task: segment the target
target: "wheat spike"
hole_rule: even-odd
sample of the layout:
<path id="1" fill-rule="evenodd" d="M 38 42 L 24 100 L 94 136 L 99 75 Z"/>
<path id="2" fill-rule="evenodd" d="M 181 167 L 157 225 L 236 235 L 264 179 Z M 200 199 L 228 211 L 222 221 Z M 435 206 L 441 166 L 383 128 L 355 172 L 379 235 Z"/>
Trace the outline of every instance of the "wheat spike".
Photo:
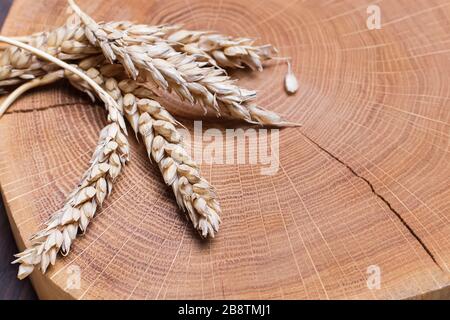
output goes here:
<path id="1" fill-rule="evenodd" d="M 99 70 L 93 67 L 98 65 L 99 60 L 94 57 L 85 59 L 80 62 L 81 69 L 85 69 L 85 74 L 93 80 L 97 85 L 102 86 L 109 95 L 115 100 L 120 111 L 124 108 L 126 117 L 136 134 L 141 135 L 150 158 L 154 160 L 158 166 L 166 183 L 172 188 L 179 206 L 186 213 L 193 225 L 202 237 L 213 237 L 218 230 L 220 222 L 219 215 L 221 211 L 214 189 L 205 179 L 201 177 L 197 165 L 184 148 L 180 136 L 175 127 L 179 123 L 155 100 L 137 97 L 151 97 L 153 92 L 136 81 L 128 79 L 119 83 L 113 78 L 106 78 L 111 68 L 106 67 Z M 9 105 L 28 89 L 60 80 L 61 76 L 59 71 L 54 74 L 50 74 L 25 84 L 11 95 Z M 84 79 L 70 71 L 63 73 L 76 88 L 93 96 L 96 94 Z M 90 187 L 84 182 L 79 187 Z M 57 214 L 53 219 L 59 219 Z"/>
<path id="2" fill-rule="evenodd" d="M 41 50 L 61 60 L 68 60 L 79 59 L 99 51 L 98 49 L 87 44 L 83 30 L 79 20 L 75 15 L 73 18 L 69 18 L 65 25 L 50 32 L 43 32 L 20 40 L 33 47 Z M 44 74 L 55 69 L 55 65 L 39 58 L 32 54 L 28 51 L 14 46 L 10 46 L 0 51 L 0 86 L 11 85 L 32 79 Z"/>
<path id="3" fill-rule="evenodd" d="M 184 55 L 175 50 L 169 43 L 179 46 L 172 40 L 195 41 L 205 44 L 203 49 L 215 52 L 215 46 L 222 48 L 224 54 L 228 53 L 227 63 L 222 59 L 214 60 L 214 64 L 228 64 L 233 63 L 236 68 L 244 63 L 259 68 L 261 59 L 266 59 L 270 57 L 271 46 L 251 47 L 249 39 L 228 39 L 219 35 L 206 35 L 202 32 L 184 31 L 192 36 L 182 38 L 178 32 L 169 36 L 170 42 L 158 40 L 176 30 L 177 26 L 160 26 L 134 25 L 128 22 L 118 22 L 98 24 L 83 12 L 71 1 L 72 6 L 78 16 L 82 18 L 87 27 L 80 26 L 80 19 L 70 17 L 66 25 L 51 32 L 38 34 L 24 39 L 38 48 L 42 47 L 50 53 L 62 59 L 75 59 L 98 53 L 99 47 L 110 62 L 119 59 L 131 77 L 135 79 L 142 70 L 145 77 L 168 91 L 175 91 L 181 99 L 189 101 L 193 104 L 199 102 L 204 106 L 204 110 L 214 109 L 218 115 L 225 114 L 232 118 L 269 126 L 295 126 L 295 124 L 285 121 L 275 113 L 253 105 L 251 101 L 255 98 L 256 92 L 239 88 L 220 68 L 207 68 L 204 62 L 199 62 L 204 55 Z M 23 82 L 51 71 L 53 66 L 39 61 L 15 48 L 7 48 L 0 56 L 0 87 Z"/>
<path id="4" fill-rule="evenodd" d="M 119 38 L 113 37 L 75 4 L 73 0 L 69 0 L 70 5 L 85 25 L 85 34 L 91 44 L 100 48 L 108 61 L 112 63 L 118 60 L 124 67 L 129 77 L 135 80 L 139 76 L 149 81 L 153 81 L 157 86 L 168 91 L 174 91 L 182 100 L 186 100 L 192 103 L 200 102 L 206 108 L 214 109 L 219 116 L 222 111 L 235 119 L 243 120 L 250 123 L 274 126 L 290 126 L 295 124 L 284 121 L 277 114 L 255 106 L 249 106 L 249 101 L 254 99 L 257 94 L 253 91 L 246 90 L 234 85 L 234 81 L 229 78 L 222 69 L 207 67 L 203 64 L 196 61 L 195 57 L 179 53 L 166 42 L 161 41 L 153 44 L 128 45 Z"/>
<path id="5" fill-rule="evenodd" d="M 17 40 L 42 50 L 64 61 L 72 61 L 81 59 L 101 53 L 100 49 L 90 44 L 86 37 L 84 30 L 77 15 L 72 15 L 67 20 L 65 25 L 48 32 L 41 32 L 30 36 L 20 37 Z M 28 52 L 16 47 L 8 47 L 4 48 L 0 48 L 0 86 L 13 85 L 32 79 L 54 70 L 55 66 L 32 55 Z M 112 37 L 116 36 L 131 43 L 151 43 L 180 28 L 177 26 L 171 26 L 167 25 L 155 26 L 136 24 L 125 21 L 120 22 L 110 22 L 101 24 L 102 28 L 107 31 Z"/>
<path id="6" fill-rule="evenodd" d="M 129 158 L 129 148 L 124 120 L 117 102 L 94 81 L 79 69 L 64 62 L 40 50 L 15 40 L 0 36 L 0 41 L 16 46 L 52 63 L 84 80 L 104 103 L 108 113 L 109 124 L 101 131 L 99 142 L 92 158 L 90 167 L 84 175 L 79 185 L 69 196 L 62 210 L 53 215 L 47 223 L 47 227 L 34 235 L 31 239 L 31 246 L 21 253 L 17 254 L 14 263 L 19 263 L 18 279 L 26 278 L 37 266 L 44 274 L 50 264 L 54 266 L 59 251 L 64 255 L 68 254 L 72 243 L 77 236 L 78 228 L 84 233 L 90 221 L 107 196 L 111 193 L 113 183 L 121 171 L 122 167 Z M 43 82 L 48 83 L 48 79 L 43 78 Z M 55 77 L 51 79 L 55 81 L 59 77 Z"/>
<path id="7" fill-rule="evenodd" d="M 77 236 L 78 230 L 85 232 L 91 220 L 102 205 L 107 195 L 111 194 L 114 181 L 120 173 L 124 164 L 128 160 L 129 149 L 126 137 L 121 131 L 120 126 L 116 123 L 109 123 L 101 132 L 99 142 L 91 162 L 92 164 L 85 174 L 79 186 L 72 192 L 63 208 L 51 217 L 46 224 L 46 228 L 35 234 L 31 239 L 31 247 L 16 255 L 16 260 L 12 263 L 19 263 L 18 279 L 22 279 L 28 276 L 37 266 L 44 274 L 49 265 L 54 265 L 59 251 L 63 255 L 67 255 L 73 242 Z"/>
<path id="8" fill-rule="evenodd" d="M 169 25 L 153 26 L 141 24 L 136 24 L 126 21 L 102 23 L 98 24 L 112 36 L 128 44 L 134 44 L 145 43 L 150 44 L 164 40 L 176 50 L 194 56 L 198 62 L 207 62 L 212 66 L 227 68 L 242 68 L 246 65 L 255 70 L 262 70 L 264 61 L 270 60 L 277 51 L 272 45 L 254 46 L 252 39 L 242 38 L 234 38 L 202 31 L 178 30 L 180 27 L 176 25 Z M 100 49 L 91 45 L 87 39 L 76 15 L 69 17 L 65 25 L 48 32 L 41 32 L 30 36 L 18 37 L 20 41 L 49 52 L 61 60 L 78 60 L 99 53 Z M 7 48 L 0 48 L 0 85 L 10 85 L 22 82 L 36 77 L 52 70 L 52 65 L 40 60 L 34 60 L 28 52 L 12 47 Z"/>
<path id="9" fill-rule="evenodd" d="M 257 92 L 238 87 L 222 68 L 243 68 L 247 66 L 254 70 L 262 70 L 262 63 L 272 58 L 276 51 L 272 46 L 254 46 L 254 40 L 243 38 L 233 38 L 201 31 L 180 30 L 178 26 L 157 26 L 139 25 L 128 22 L 97 23 L 80 9 L 72 0 L 68 0 L 75 13 L 64 26 L 49 32 L 44 32 L 14 40 L 0 36 L 0 42 L 9 43 L 9 47 L 0 47 L 0 87 L 23 83 L 0 107 L 0 116 L 12 102 L 29 89 L 57 81 L 64 76 L 77 88 L 89 94 L 93 99 L 97 96 L 105 103 L 109 123 L 101 132 L 97 147 L 91 160 L 91 165 L 76 188 L 68 197 L 65 205 L 48 220 L 44 229 L 38 232 L 31 238 L 30 247 L 16 255 L 15 263 L 20 264 L 18 276 L 22 280 L 37 268 L 45 273 L 49 266 L 55 264 L 58 253 L 67 256 L 79 230 L 84 233 L 95 214 L 112 191 L 113 183 L 130 157 L 124 115 L 137 135 L 141 136 L 149 157 L 159 168 L 166 184 L 172 188 L 178 205 L 185 213 L 202 237 L 214 237 L 219 228 L 221 210 L 215 190 L 200 174 L 198 166 L 184 148 L 181 137 L 176 128 L 179 123 L 154 98 L 153 86 L 175 93 L 184 101 L 201 104 L 205 111 L 214 110 L 218 116 L 225 115 L 254 124 L 273 126 L 297 126 L 283 120 L 276 114 L 253 104 Z M 75 63 L 70 65 L 63 60 Z"/>
<path id="10" fill-rule="evenodd" d="M 100 70 L 95 68 L 97 61 L 93 59 L 86 59 L 80 64 L 87 68 L 86 73 L 100 85 L 123 107 L 125 116 L 136 134 L 141 136 L 150 159 L 154 161 L 160 170 L 166 184 L 171 186 L 179 207 L 186 213 L 195 228 L 203 238 L 213 237 L 219 228 L 220 220 L 219 216 L 221 212 L 220 205 L 213 187 L 201 176 L 197 165 L 184 148 L 180 135 L 176 129 L 178 123 L 156 100 L 138 97 L 150 97 L 152 93 L 135 81 L 129 79 L 118 82 L 113 78 L 109 78 L 103 75 Z M 67 77 L 74 86 L 83 91 L 90 90 L 82 80 L 68 73 Z"/>
<path id="11" fill-rule="evenodd" d="M 177 122 L 157 101 L 149 99 L 139 99 L 131 93 L 127 93 L 123 98 L 125 114 L 131 123 L 138 123 L 137 128 L 144 142 L 149 156 L 158 166 L 167 185 L 171 186 L 179 206 L 188 216 L 194 227 L 202 237 L 214 237 L 215 232 L 218 232 L 220 220 L 219 215 L 221 211 L 214 188 L 210 185 L 208 181 L 201 177 L 197 165 L 182 146 L 181 136 L 176 129 Z M 123 83 L 121 87 L 126 91 L 127 83 Z"/>
<path id="12" fill-rule="evenodd" d="M 167 40 L 178 50 L 197 57 L 197 61 L 205 61 L 214 66 L 225 68 L 243 68 L 247 66 L 254 70 L 263 71 L 263 62 L 271 59 L 278 52 L 272 45 L 254 46 L 254 39 L 229 37 L 219 34 L 212 34 L 206 31 L 179 30 L 167 36 Z"/>

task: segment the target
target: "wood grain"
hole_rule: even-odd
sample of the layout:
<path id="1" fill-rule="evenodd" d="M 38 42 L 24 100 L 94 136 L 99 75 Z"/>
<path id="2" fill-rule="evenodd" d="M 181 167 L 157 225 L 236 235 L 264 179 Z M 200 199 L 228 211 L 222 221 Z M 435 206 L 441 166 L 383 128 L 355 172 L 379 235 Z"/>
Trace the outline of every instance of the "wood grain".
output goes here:
<path id="1" fill-rule="evenodd" d="M 18 250 L 13 237 L 6 212 L 4 208 L 2 199 L 0 196 L 0 289 L 0 300 L 20 299 L 23 300 L 35 299 L 36 297 L 29 280 L 23 281 L 19 281 L 16 277 L 17 268 L 10 264 L 11 256 L 16 253 Z M 12 2 L 13 1 L 8 0 L 0 2 L 0 27 L 2 26 Z"/>
<path id="2" fill-rule="evenodd" d="M 182 23 L 188 28 L 217 30 L 226 34 L 253 36 L 277 46 L 283 56 L 292 56 L 295 71 L 299 76 L 300 90 L 296 96 L 287 97 L 283 90 L 282 80 L 287 68 L 282 64 L 273 63 L 262 73 L 236 73 L 242 85 L 259 90 L 259 104 L 304 124 L 302 129 L 287 129 L 280 132 L 280 171 L 274 176 L 261 176 L 257 165 L 202 165 L 203 174 L 217 187 L 223 206 L 223 226 L 217 238 L 208 242 L 201 242 L 177 210 L 174 200 L 163 184 L 157 171 L 147 161 L 143 147 L 132 141 L 133 161 L 126 169 L 114 192 L 86 235 L 75 243 L 74 250 L 46 275 L 34 274 L 32 279 L 40 298 L 110 299 L 219 299 L 223 298 L 316 299 L 366 298 L 371 299 L 450 298 L 450 165 L 448 158 L 450 139 L 450 82 L 447 76 L 450 72 L 449 46 L 450 4 L 449 0 L 377 2 L 382 11 L 382 30 L 368 30 L 366 8 L 374 1 L 352 0 L 341 1 L 227 0 L 213 2 L 200 0 L 146 1 L 79 1 L 80 6 L 98 20 L 129 19 L 149 23 Z M 70 89 L 59 87 L 36 92 L 18 102 L 0 122 L 0 184 L 18 245 L 23 248 L 28 238 L 51 213 L 58 209 L 84 170 L 105 117 L 104 112 Z M 63 22 L 66 3 L 58 0 L 16 0 L 3 30 L 4 34 L 15 35 L 50 28 Z M 370 290 L 367 285 L 369 266 L 379 266 L 381 273 L 381 289 Z M 65 290 L 73 265 L 81 269 L 81 288 L 76 290 Z M 169 97 L 165 102 L 168 108 L 183 116 L 192 116 L 190 109 Z"/>

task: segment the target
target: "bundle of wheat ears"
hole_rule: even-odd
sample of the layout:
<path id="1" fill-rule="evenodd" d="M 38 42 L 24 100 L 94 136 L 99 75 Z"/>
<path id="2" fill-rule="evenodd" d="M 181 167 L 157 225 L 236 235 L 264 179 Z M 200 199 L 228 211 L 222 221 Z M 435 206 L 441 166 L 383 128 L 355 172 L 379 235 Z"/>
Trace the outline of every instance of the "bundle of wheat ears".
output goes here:
<path id="1" fill-rule="evenodd" d="M 129 149 L 125 118 L 134 132 L 141 137 L 150 159 L 159 168 L 166 184 L 172 188 L 177 203 L 203 238 L 213 237 L 219 229 L 221 209 L 214 188 L 200 174 L 198 165 L 184 148 L 181 136 L 177 130 L 179 123 L 158 101 L 159 91 L 173 92 L 183 101 L 201 105 L 205 112 L 212 111 L 219 117 L 225 117 L 260 125 L 282 127 L 297 125 L 284 120 L 279 116 L 254 104 L 256 92 L 239 87 L 226 73 L 225 68 L 249 68 L 262 71 L 264 62 L 273 58 L 277 51 L 270 45 L 255 46 L 253 39 L 229 37 L 210 32 L 184 30 L 175 25 L 152 26 L 122 22 L 97 23 L 77 6 L 72 0 L 68 1 L 73 12 L 65 25 L 52 31 L 23 37 L 11 38 L 0 36 L 0 41 L 9 45 L 0 47 L 0 92 L 12 86 L 18 86 L 0 105 L 0 117 L 16 99 L 30 89 L 66 79 L 76 88 L 86 93 L 93 99 L 98 98 L 104 102 L 108 116 L 108 124 L 100 133 L 99 140 L 88 169 L 75 189 L 68 197 L 62 209 L 50 217 L 44 229 L 32 236 L 30 246 L 24 251 L 16 255 L 15 263 L 19 264 L 18 279 L 26 278 L 36 268 L 45 273 L 50 265 L 54 265 L 58 254 L 67 255 L 73 242 L 79 233 L 85 233 L 91 220 L 112 190 L 114 182 L 129 158 Z M 298 83 L 290 70 L 285 80 L 286 90 L 290 93 L 297 91 Z"/>

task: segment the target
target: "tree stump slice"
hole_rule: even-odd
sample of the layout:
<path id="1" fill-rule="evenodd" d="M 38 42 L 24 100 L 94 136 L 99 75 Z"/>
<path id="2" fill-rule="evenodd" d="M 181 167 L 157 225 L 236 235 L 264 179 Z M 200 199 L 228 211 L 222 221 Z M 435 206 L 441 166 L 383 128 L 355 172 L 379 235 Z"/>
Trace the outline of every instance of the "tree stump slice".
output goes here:
<path id="1" fill-rule="evenodd" d="M 287 96 L 281 84 L 287 68 L 282 62 L 270 62 L 263 73 L 234 72 L 243 87 L 258 89 L 258 104 L 284 115 L 289 121 L 301 122 L 304 126 L 280 131 L 280 169 L 275 176 L 261 176 L 258 165 L 202 165 L 202 173 L 217 188 L 223 208 L 223 223 L 217 238 L 202 242 L 180 212 L 170 191 L 164 184 L 159 173 L 148 161 L 143 147 L 131 136 L 132 160 L 116 184 L 115 190 L 84 236 L 76 241 L 69 256 L 58 260 L 45 276 L 35 271 L 31 280 L 41 298 L 72 299 L 396 299 L 450 298 L 450 80 L 450 51 L 449 46 L 450 4 L 448 0 L 380 2 L 382 29 L 370 31 L 367 26 L 367 7 L 374 1 L 358 0 L 332 1 L 237 0 L 209 1 L 179 0 L 167 1 L 121 0 L 99 1 L 78 0 L 80 6 L 97 20 L 130 20 L 149 24 L 182 23 L 186 28 L 216 30 L 225 34 L 255 37 L 262 43 L 273 43 L 282 55 L 290 57 L 301 88 L 295 96 Z M 52 213 L 60 208 L 86 168 L 100 129 L 106 122 L 103 107 L 93 104 L 66 84 L 33 91 L 16 103 L 0 121 L 0 182 L 3 197 L 18 246 L 23 249 L 31 236 Z M 20 35 L 53 28 L 65 22 L 67 2 L 60 0 L 15 0 L 1 34 Z M 181 117 L 195 117 L 201 113 L 168 97 L 164 105 Z M 66 288 L 75 265 L 82 272 L 80 289 Z M 367 283 L 375 266 L 381 273 L 379 289 L 370 289 Z M 209 126 L 226 128 L 215 120 Z M 185 124 L 192 129 L 192 120 L 185 120 Z"/>

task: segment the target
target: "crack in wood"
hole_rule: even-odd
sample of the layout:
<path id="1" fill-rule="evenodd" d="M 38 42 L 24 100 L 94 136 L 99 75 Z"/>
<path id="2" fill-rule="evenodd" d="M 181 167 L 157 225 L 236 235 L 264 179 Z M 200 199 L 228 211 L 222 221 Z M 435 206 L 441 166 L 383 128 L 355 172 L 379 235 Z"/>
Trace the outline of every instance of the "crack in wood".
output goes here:
<path id="1" fill-rule="evenodd" d="M 56 108 L 60 108 L 62 107 L 78 105 L 83 106 L 88 106 L 92 105 L 88 103 L 76 102 L 66 102 L 68 103 L 63 103 L 59 104 L 49 105 L 45 107 L 27 109 L 23 109 L 6 111 L 4 114 L 5 116 L 8 115 L 14 114 L 27 113 L 38 112 Z"/>
<path id="2" fill-rule="evenodd" d="M 319 148 L 319 149 L 344 166 L 355 176 L 365 182 L 369 187 L 372 193 L 385 204 L 388 208 L 399 220 L 402 224 L 408 231 L 417 241 L 423 249 L 436 265 L 443 271 L 443 268 L 439 264 L 431 251 L 424 242 L 400 214 L 385 197 L 375 190 L 374 185 L 365 177 L 357 173 L 351 166 L 346 163 L 341 159 L 323 147 L 303 132 L 299 130 L 302 136 Z"/>

